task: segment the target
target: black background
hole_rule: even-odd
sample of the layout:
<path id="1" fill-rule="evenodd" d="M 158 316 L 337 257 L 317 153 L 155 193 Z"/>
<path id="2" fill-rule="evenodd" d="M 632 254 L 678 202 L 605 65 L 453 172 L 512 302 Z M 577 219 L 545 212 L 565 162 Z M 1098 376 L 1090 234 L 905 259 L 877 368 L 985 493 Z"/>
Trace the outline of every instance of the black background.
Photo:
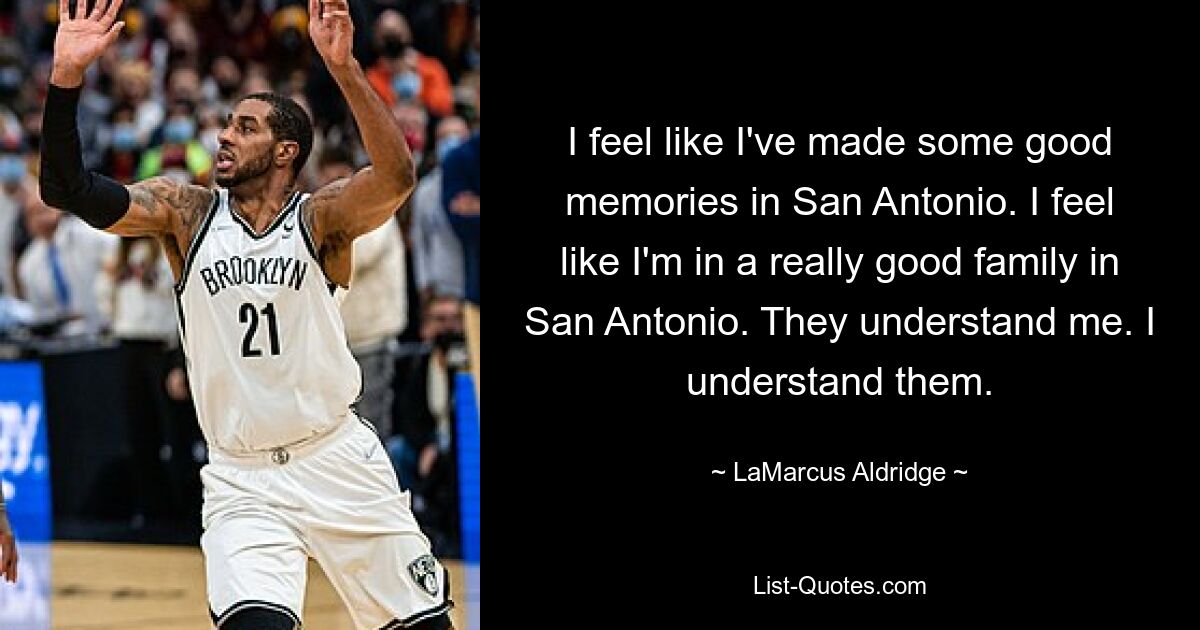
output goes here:
<path id="1" fill-rule="evenodd" d="M 1005 622 L 1126 620 L 1151 625 L 1181 600 L 1191 407 L 1190 264 L 1195 132 L 1183 93 L 1193 70 L 1164 25 L 1027 22 L 1022 28 L 1002 28 L 990 17 L 857 16 L 840 19 L 785 15 L 763 6 L 587 6 L 585 11 L 503 16 L 489 99 L 489 417 L 487 439 L 488 618 L 537 627 L 821 627 L 875 621 L 944 621 L 956 627 Z M 792 189 L 806 185 L 821 191 L 860 192 L 869 208 L 880 186 L 903 192 L 1003 192 L 1015 217 L 751 217 L 744 196 L 751 186 L 778 193 L 788 208 Z M 957 245 L 1002 251 L 1035 252 L 1048 245 L 1082 254 L 1069 284 L 1050 278 L 907 278 L 885 286 L 869 280 L 872 257 L 881 252 L 947 252 Z M 746 337 L 534 337 L 524 334 L 526 308 L 593 313 L 599 330 L 617 304 L 630 311 L 735 312 L 752 333 Z M 688 372 L 864 371 L 883 365 L 888 394 L 880 398 L 692 398 L 685 391 Z M 933 312 L 1036 312 L 1058 307 L 1060 332 L 1054 337 L 908 337 L 865 340 L 854 332 L 857 312 L 909 312 L 920 305 Z M 926 489 L 908 484 L 748 484 L 709 474 L 736 461 L 845 466 L 913 461 L 971 472 Z M 615 252 L 625 261 L 634 245 L 688 254 L 697 246 L 726 255 L 726 276 L 562 278 L 557 271 L 563 245 Z M 806 138 L 810 132 L 865 133 L 879 126 L 908 140 L 904 157 L 735 157 L 732 146 L 739 124 Z M 698 193 L 737 193 L 742 210 L 736 217 L 566 217 L 567 192 L 684 192 L 694 185 Z M 732 264 L 739 252 L 810 252 L 832 244 L 867 253 L 859 279 L 736 277 Z M 925 597 L 753 595 L 753 578 L 922 579 L 929 585 Z M 897 397 L 888 375 L 907 364 L 922 372 L 981 372 L 991 397 Z M 790 306 L 799 312 L 851 313 L 842 341 L 767 335 L 759 306 Z M 920 157 L 915 136 L 943 132 L 1009 133 L 1015 141 L 1012 156 L 988 158 Z M 568 157 L 571 126 L 627 133 L 652 127 L 657 157 Z M 1115 192 L 1114 217 L 1028 217 L 1028 189 Z M 1023 141 L 1028 133 L 1098 134 L 1112 126 L 1112 157 L 1051 157 L 1038 166 L 1025 162 Z M 663 158 L 661 136 L 667 125 L 723 135 L 722 157 Z M 1119 313 L 1135 331 L 1133 336 L 1070 338 L 1063 325 L 1071 312 Z M 1085 254 L 1090 246 L 1120 255 L 1119 277 L 1091 278 Z M 1155 337 L 1145 336 L 1145 307 L 1156 306 Z"/>

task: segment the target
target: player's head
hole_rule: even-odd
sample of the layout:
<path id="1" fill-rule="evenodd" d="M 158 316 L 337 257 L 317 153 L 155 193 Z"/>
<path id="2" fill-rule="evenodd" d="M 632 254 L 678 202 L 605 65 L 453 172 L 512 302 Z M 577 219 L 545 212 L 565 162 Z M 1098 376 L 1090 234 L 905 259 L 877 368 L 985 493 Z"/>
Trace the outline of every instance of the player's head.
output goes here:
<path id="1" fill-rule="evenodd" d="M 220 146 L 214 168 L 216 184 L 225 187 L 234 187 L 256 178 L 269 176 L 274 171 L 285 170 L 293 181 L 308 158 L 313 142 L 313 132 L 309 117 L 300 105 L 290 98 L 268 92 L 260 92 L 247 95 L 237 102 L 225 127 L 219 135 Z"/>

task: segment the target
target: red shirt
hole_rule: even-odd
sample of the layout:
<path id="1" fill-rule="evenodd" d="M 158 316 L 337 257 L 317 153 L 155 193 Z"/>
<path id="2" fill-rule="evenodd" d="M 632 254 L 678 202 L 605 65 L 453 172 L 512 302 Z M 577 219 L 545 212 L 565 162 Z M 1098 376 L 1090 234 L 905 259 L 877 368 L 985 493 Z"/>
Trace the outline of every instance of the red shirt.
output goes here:
<path id="1" fill-rule="evenodd" d="M 435 58 L 417 54 L 417 72 L 421 81 L 421 88 L 418 99 L 432 115 L 441 117 L 453 114 L 453 96 L 451 83 L 447 72 L 442 64 Z M 367 71 L 368 81 L 389 107 L 396 105 L 397 97 L 392 88 L 392 72 L 385 59 L 381 59 Z"/>

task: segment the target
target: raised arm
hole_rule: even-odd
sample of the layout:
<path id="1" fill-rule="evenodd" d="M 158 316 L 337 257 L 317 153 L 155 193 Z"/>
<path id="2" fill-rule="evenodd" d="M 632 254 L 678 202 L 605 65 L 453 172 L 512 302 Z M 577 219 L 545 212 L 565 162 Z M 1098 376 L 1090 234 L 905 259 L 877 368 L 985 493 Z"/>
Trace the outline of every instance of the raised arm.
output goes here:
<path id="1" fill-rule="evenodd" d="M 98 0 L 90 14 L 86 14 L 86 1 L 80 0 L 75 14 L 71 15 L 68 0 L 59 0 L 60 23 L 56 34 L 52 69 L 43 122 L 39 182 L 42 198 L 48 204 L 76 215 L 94 227 L 125 236 L 173 236 L 185 248 L 197 219 L 209 207 L 213 192 L 200 187 L 181 184 L 164 177 L 151 179 L 126 187 L 102 175 L 86 171 L 83 165 L 80 139 L 77 127 L 78 103 L 85 71 L 116 38 L 124 24 L 115 21 L 122 0 L 114 0 L 106 6 L 103 0 Z"/>
<path id="2" fill-rule="evenodd" d="M 329 250 L 347 247 L 354 238 L 371 231 L 389 219 L 411 194 L 416 180 L 414 162 L 397 121 L 369 84 L 361 67 L 352 54 L 353 27 L 346 0 L 309 0 L 311 39 L 349 105 L 372 163 L 349 178 L 336 181 L 316 191 L 308 205 L 313 231 L 323 258 L 343 256 L 343 252 Z"/>

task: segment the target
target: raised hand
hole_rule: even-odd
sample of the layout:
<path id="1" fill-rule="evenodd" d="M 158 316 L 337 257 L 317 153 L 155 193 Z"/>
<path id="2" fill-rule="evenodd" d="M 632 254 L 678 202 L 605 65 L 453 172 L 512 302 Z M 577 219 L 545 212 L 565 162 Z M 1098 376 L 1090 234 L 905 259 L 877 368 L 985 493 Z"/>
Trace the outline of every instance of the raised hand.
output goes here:
<path id="1" fill-rule="evenodd" d="M 69 0 L 59 0 L 59 23 L 54 43 L 53 64 L 51 82 L 61 87 L 74 87 L 80 85 L 85 71 L 116 39 L 124 26 L 124 22 L 115 22 L 123 0 L 111 0 L 105 9 L 105 0 L 96 0 L 90 14 L 86 10 L 87 0 L 78 0 L 74 16 L 70 12 Z"/>
<path id="2" fill-rule="evenodd" d="M 353 60 L 352 51 L 354 27 L 349 14 L 348 0 L 309 0 L 309 34 L 314 46 L 325 62 L 330 68 L 348 65 Z"/>

